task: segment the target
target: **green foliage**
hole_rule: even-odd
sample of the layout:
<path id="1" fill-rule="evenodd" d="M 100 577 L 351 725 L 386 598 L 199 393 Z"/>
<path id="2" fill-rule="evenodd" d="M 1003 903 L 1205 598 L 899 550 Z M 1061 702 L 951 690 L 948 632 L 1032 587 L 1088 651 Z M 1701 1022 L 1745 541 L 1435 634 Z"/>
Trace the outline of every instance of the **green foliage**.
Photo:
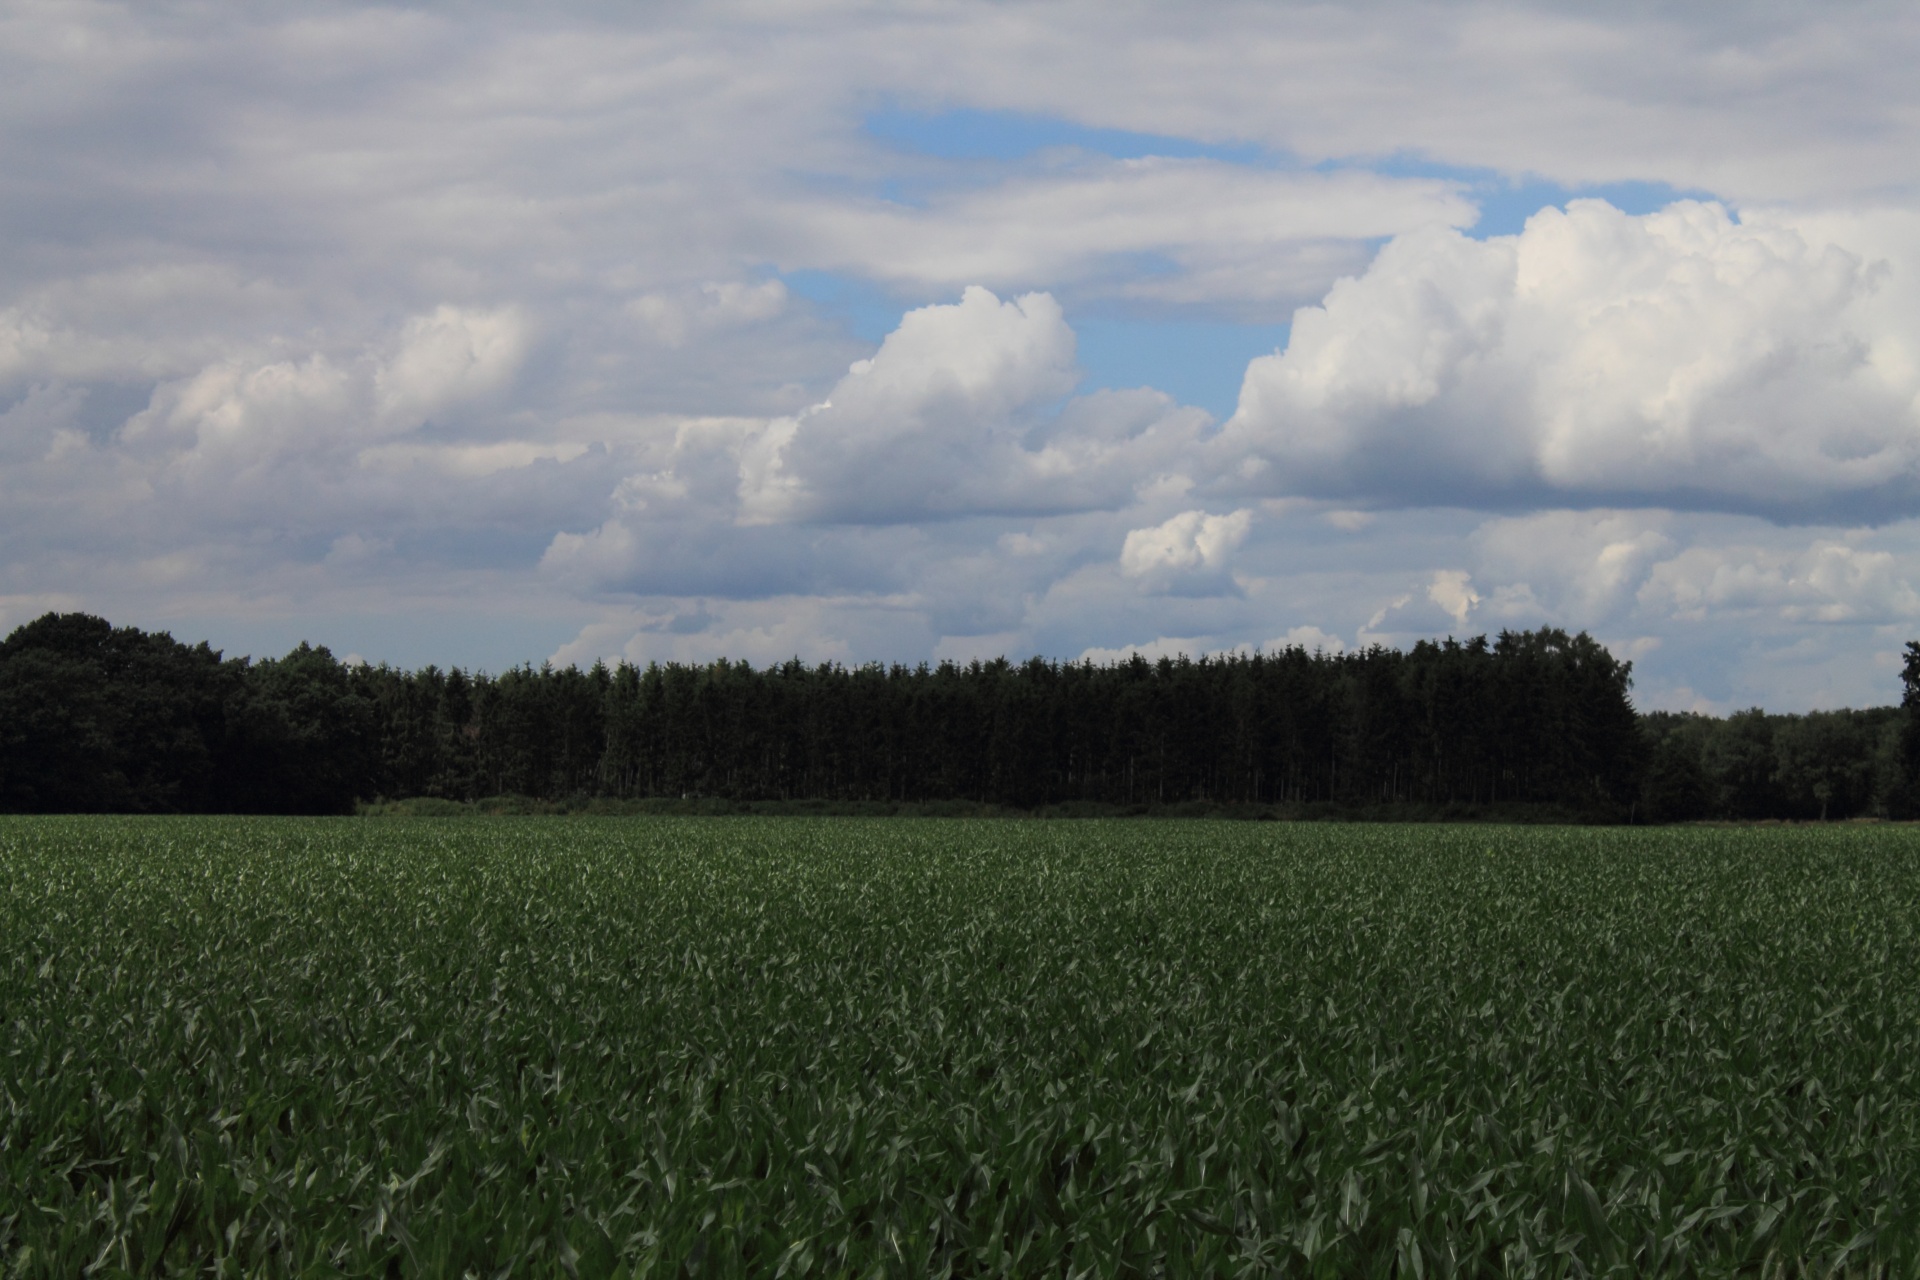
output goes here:
<path id="1" fill-rule="evenodd" d="M 164 634 L 150 635 L 82 614 L 48 614 L 14 631 L 0 646 L 0 808 L 35 811 L 163 811 L 209 807 L 219 787 L 225 705 L 237 694 L 239 672 L 204 645 L 185 647 Z"/>
<path id="2" fill-rule="evenodd" d="M 355 686 L 355 674 L 324 649 L 302 644 L 281 660 L 225 660 L 203 642 L 196 647 L 82 614 L 49 614 L 15 630 L 0 646 L 0 809 L 18 812 L 186 812 L 349 813 L 374 776 L 373 708 Z"/>
<path id="3" fill-rule="evenodd" d="M 1699 735 L 1676 732 L 1657 736 L 1650 754 L 1642 792 L 1642 810 L 1638 817 L 1651 822 L 1693 821 L 1708 817 L 1713 813 L 1714 788 L 1703 765 Z"/>
<path id="4" fill-rule="evenodd" d="M 237 753 L 229 777 L 238 802 L 229 807 L 243 811 L 305 814 L 350 812 L 372 773 L 373 733 L 372 705 L 354 687 L 353 673 L 326 650 L 302 643 L 283 659 L 262 661 L 246 671 L 246 696 L 231 710 L 230 734 L 248 749 Z"/>
<path id="5" fill-rule="evenodd" d="M 1867 816 L 1909 817 L 1911 810 L 1900 802 L 1904 791 L 1902 754 L 1909 713 L 1896 708 L 1810 712 L 1804 715 L 1771 715 L 1756 708 L 1723 719 L 1691 714 L 1654 713 L 1641 719 L 1648 742 L 1648 768 L 1641 787 L 1641 815 L 1652 822 L 1700 819 L 1819 821 Z"/>
<path id="6" fill-rule="evenodd" d="M 61 819 L 0 820 L 0 1274 L 75 1275 L 1920 1275 L 1920 852 L 1900 828 L 1592 829 L 821 820 Z"/>
<path id="7" fill-rule="evenodd" d="M 1040 660 L 904 667 L 785 664 L 763 670 L 723 659 L 701 666 L 513 668 L 497 676 L 345 665 L 304 642 L 284 658 L 249 663 L 79 614 L 47 614 L 0 645 L 0 810 L 351 813 L 357 802 L 422 798 L 469 802 L 511 794 L 540 805 L 594 799 L 1015 807 L 1331 806 L 1345 808 L 1535 805 L 1601 820 L 1627 817 L 1638 789 L 1642 741 L 1628 696 L 1631 670 L 1589 637 L 1550 629 L 1339 655 L 1302 651 L 1098 665 Z"/>

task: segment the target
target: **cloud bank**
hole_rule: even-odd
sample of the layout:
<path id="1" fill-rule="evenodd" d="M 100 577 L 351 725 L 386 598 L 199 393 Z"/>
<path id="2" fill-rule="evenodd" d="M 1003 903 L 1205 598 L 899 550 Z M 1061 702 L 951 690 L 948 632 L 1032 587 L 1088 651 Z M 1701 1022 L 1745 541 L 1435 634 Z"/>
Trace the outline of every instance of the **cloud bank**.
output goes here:
<path id="1" fill-rule="evenodd" d="M 0 22 L 0 617 L 73 606 L 259 653 L 314 637 L 377 659 L 504 665 L 532 657 L 923 659 L 1384 643 L 1515 626 L 1583 626 L 1636 658 L 1644 697 L 1661 705 L 1810 705 L 1891 697 L 1889 657 L 1919 624 L 1920 160 L 1919 19 L 1898 6 L 1832 5 L 1817 11 L 1387 4 L 1222 6 L 1197 25 L 1181 12 L 1050 3 L 1004 8 L 463 6 L 227 14 L 167 3 L 15 6 Z M 1222 423 L 1170 393 L 1169 351 L 1218 367 L 1218 388 L 1185 394 L 1238 409 Z"/>

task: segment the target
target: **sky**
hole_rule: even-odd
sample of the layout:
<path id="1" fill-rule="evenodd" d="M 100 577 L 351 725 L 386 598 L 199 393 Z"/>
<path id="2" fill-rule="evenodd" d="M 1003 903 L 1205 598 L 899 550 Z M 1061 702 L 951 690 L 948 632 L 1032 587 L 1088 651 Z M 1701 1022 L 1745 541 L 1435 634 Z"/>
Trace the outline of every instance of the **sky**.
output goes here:
<path id="1" fill-rule="evenodd" d="M 541 661 L 924 661 L 1358 647 L 1549 626 L 1588 631 L 1631 662 L 1642 709 L 1787 711 L 1896 702 L 1902 645 L 1920 635 L 1920 25 L 1912 4 L 971 4 L 121 4 L 19 0 L 0 9 L 0 629 L 70 608 L 263 658 L 308 639 L 360 660 L 494 670 Z"/>

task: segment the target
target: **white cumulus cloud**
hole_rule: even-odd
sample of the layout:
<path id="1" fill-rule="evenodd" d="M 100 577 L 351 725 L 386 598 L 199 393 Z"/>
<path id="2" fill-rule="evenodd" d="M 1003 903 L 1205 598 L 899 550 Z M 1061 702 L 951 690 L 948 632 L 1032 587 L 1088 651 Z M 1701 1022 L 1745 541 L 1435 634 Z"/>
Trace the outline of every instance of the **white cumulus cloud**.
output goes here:
<path id="1" fill-rule="evenodd" d="M 1288 349 L 1251 362 L 1225 443 L 1253 458 L 1241 473 L 1285 490 L 1455 504 L 1595 498 L 1626 503 L 1802 515 L 1844 504 L 1893 512 L 1920 507 L 1920 375 L 1885 354 L 1901 335 L 1872 328 L 1856 305 L 1872 295 L 1887 267 L 1839 246 L 1801 235 L 1787 220 L 1736 220 L 1718 204 L 1682 201 L 1652 215 L 1630 216 L 1599 200 L 1582 200 L 1534 214 L 1520 235 L 1475 241 L 1443 228 L 1411 233 L 1388 243 L 1364 275 L 1337 283 L 1321 305 L 1297 312 Z"/>
<path id="2" fill-rule="evenodd" d="M 222 363 L 157 388 L 147 409 L 128 421 L 119 436 L 135 450 L 156 451 L 176 465 L 196 470 L 210 467 L 230 471 L 254 466 L 303 447 L 336 447 L 343 437 L 351 441 L 373 417 L 367 380 L 319 353 L 301 361 L 282 361 L 250 368 L 236 363 Z"/>
<path id="3" fill-rule="evenodd" d="M 873 358 L 855 363 L 825 401 L 793 417 L 774 421 L 742 458 L 740 484 L 741 513 L 749 520 L 828 518 L 879 520 L 917 518 L 965 509 L 979 500 L 963 491 L 993 455 L 1016 452 L 1026 424 L 1017 416 L 1034 402 L 1064 396 L 1076 383 L 1074 337 L 1053 297 L 1037 293 L 1006 301 L 975 285 L 956 304 L 929 306 L 907 313 Z"/>
<path id="4" fill-rule="evenodd" d="M 1676 541 L 1667 531 L 1670 515 L 1659 511 L 1581 511 L 1559 510 L 1488 520 L 1473 535 L 1483 580 L 1499 584 L 1494 597 L 1495 610 L 1517 625 L 1532 625 L 1543 612 L 1562 624 L 1593 627 L 1630 602 L 1652 564 L 1676 550 Z"/>
<path id="5" fill-rule="evenodd" d="M 445 306 L 406 321 L 393 341 L 338 358 L 324 353 L 260 364 L 231 360 L 212 364 L 191 375 L 158 384 L 146 409 L 129 419 L 117 434 L 130 449 L 185 474 L 228 475 L 292 456 L 349 456 L 369 448 L 368 458 L 383 457 L 379 443 L 410 432 L 435 413 L 480 401 L 505 389 L 517 372 L 525 351 L 526 327 L 512 310 L 480 311 Z M 514 462 L 503 457 L 496 466 L 467 467 L 480 474 Z"/>
<path id="6" fill-rule="evenodd" d="M 1075 337 L 1055 299 L 1041 292 L 1003 301 L 983 287 L 971 286 L 957 302 L 909 311 L 871 359 L 856 362 L 823 401 L 794 416 L 775 420 L 740 453 L 738 512 L 742 522 L 829 521 L 856 523 L 914 522 L 975 513 L 1042 513 L 1120 505 L 1143 476 L 1192 456 L 1205 415 L 1152 391 L 1104 393 L 1049 412 L 1078 383 Z"/>
<path id="7" fill-rule="evenodd" d="M 1915 590 L 1915 572 L 1890 552 L 1852 546 L 1840 540 L 1822 539 L 1801 551 L 1783 551 L 1751 546 L 1694 546 L 1655 566 L 1637 594 L 1643 608 L 1689 620 L 1748 612 L 1771 612 L 1783 621 L 1827 623 L 1908 622 L 1920 616 L 1920 593 Z"/>
<path id="8" fill-rule="evenodd" d="M 1145 577 L 1161 573 L 1200 570 L 1216 571 L 1224 569 L 1231 553 L 1245 541 L 1252 527 L 1252 511 L 1241 509 L 1225 515 L 1214 515 L 1201 510 L 1184 511 L 1156 526 L 1132 530 L 1126 535 L 1120 558 L 1122 572 L 1130 577 Z"/>
<path id="9" fill-rule="evenodd" d="M 1207 637 L 1174 637 L 1162 636 L 1140 644 L 1132 644 L 1115 647 L 1090 646 L 1081 652 L 1077 660 L 1103 666 L 1129 662 L 1137 657 L 1153 663 L 1165 658 L 1191 658 L 1222 651 Z"/>
<path id="10" fill-rule="evenodd" d="M 500 391 L 513 377 L 525 355 L 528 334 L 523 319 L 511 308 L 487 311 L 443 305 L 430 314 L 409 319 L 402 331 L 395 352 L 374 371 L 375 394 L 383 416 L 410 423 L 456 404 Z"/>
<path id="11" fill-rule="evenodd" d="M 1471 584 L 1470 576 L 1466 571 L 1454 570 L 1437 571 L 1427 589 L 1427 598 L 1442 609 L 1453 619 L 1456 629 L 1465 631 L 1469 614 L 1481 601 L 1481 597 Z"/>
<path id="12" fill-rule="evenodd" d="M 1276 653 L 1289 649 L 1299 649 L 1311 652 L 1323 652 L 1331 654 L 1339 654 L 1345 651 L 1345 642 L 1339 637 L 1313 625 L 1303 625 L 1290 628 L 1282 635 L 1267 642 L 1262 648 L 1266 653 Z"/>

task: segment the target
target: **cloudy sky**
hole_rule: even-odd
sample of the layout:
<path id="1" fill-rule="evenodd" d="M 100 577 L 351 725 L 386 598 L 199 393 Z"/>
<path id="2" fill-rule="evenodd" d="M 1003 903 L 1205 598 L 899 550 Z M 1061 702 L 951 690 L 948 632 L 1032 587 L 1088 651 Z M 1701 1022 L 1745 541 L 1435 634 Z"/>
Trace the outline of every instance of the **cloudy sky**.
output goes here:
<path id="1" fill-rule="evenodd" d="M 1900 646 L 1920 633 L 1920 18 L 1911 4 L 984 4 L 178 5 L 13 2 L 0 23 L 0 626 L 69 607 L 263 656 L 308 638 L 373 661 L 503 667 L 527 660 L 920 660 L 1361 645 L 1550 625 L 1587 630 L 1633 661 L 1642 707 L 1795 709 L 1895 701 Z"/>

